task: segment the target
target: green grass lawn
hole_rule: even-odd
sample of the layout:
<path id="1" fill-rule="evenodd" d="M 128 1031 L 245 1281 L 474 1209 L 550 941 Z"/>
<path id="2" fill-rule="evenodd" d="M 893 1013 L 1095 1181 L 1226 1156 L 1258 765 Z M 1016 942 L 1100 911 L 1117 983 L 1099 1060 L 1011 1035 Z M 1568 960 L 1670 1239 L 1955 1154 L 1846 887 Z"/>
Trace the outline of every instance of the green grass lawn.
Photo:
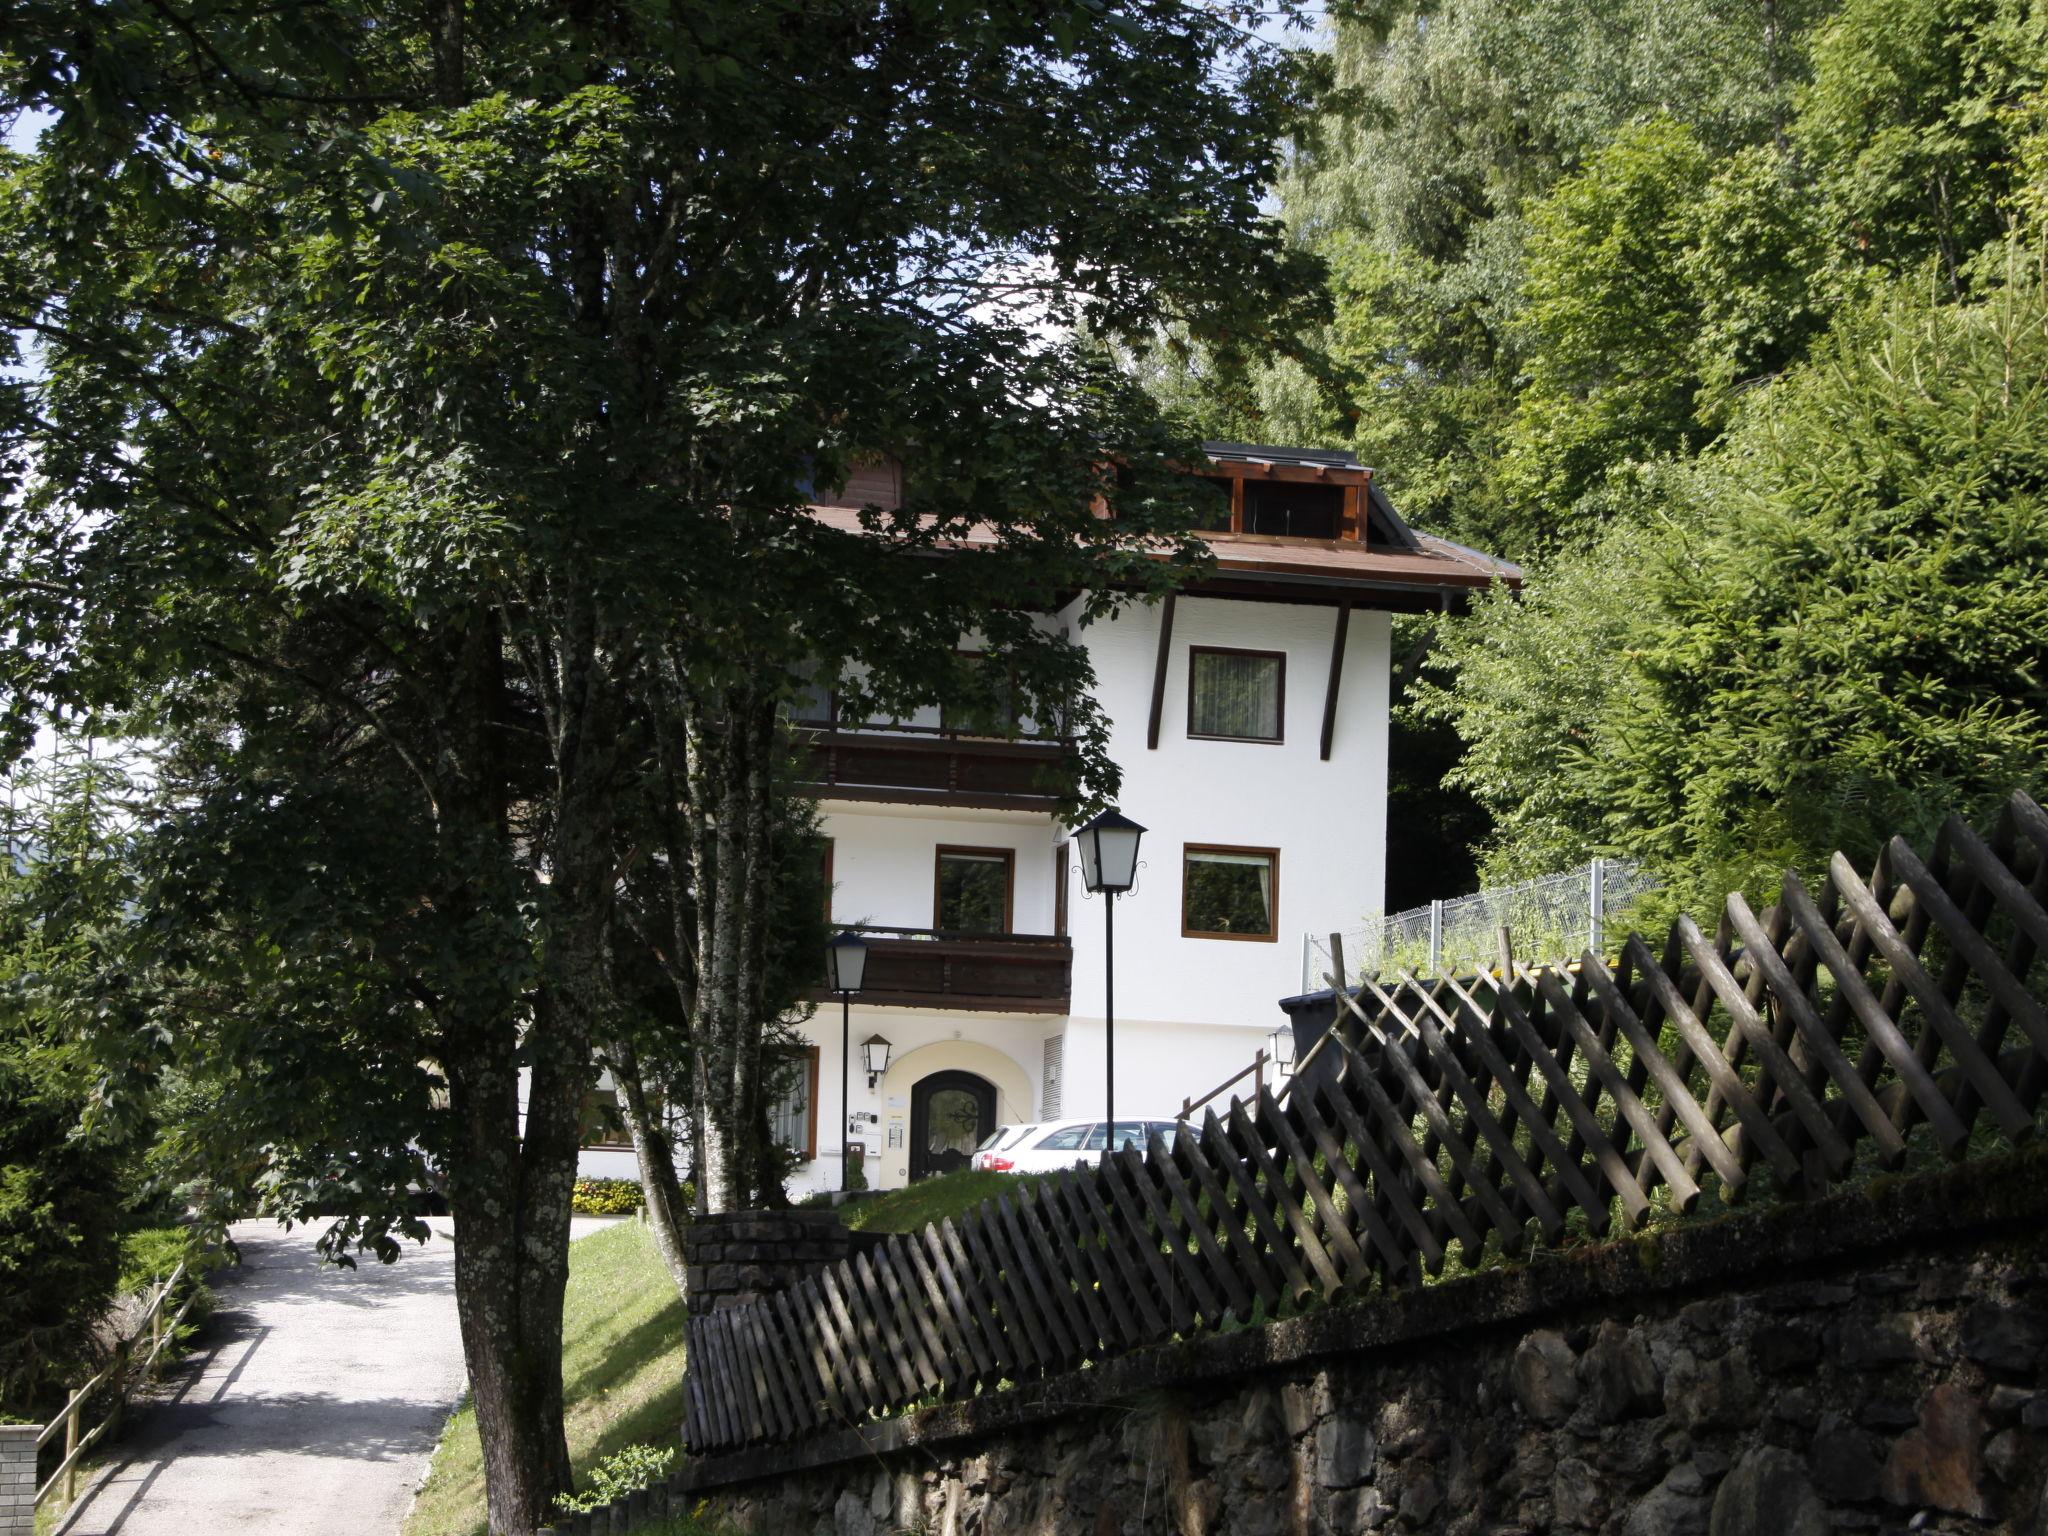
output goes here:
<path id="1" fill-rule="evenodd" d="M 684 1308 L 646 1230 L 637 1222 L 625 1222 L 572 1243 L 564 1323 L 564 1376 L 568 1446 L 579 1479 L 601 1458 L 634 1443 L 677 1444 L 683 1417 Z M 483 1536 L 485 1528 L 482 1472 L 474 1412 L 465 1405 L 450 1418 L 434 1457 L 430 1474 L 405 1524 L 404 1536 Z M 677 1525 L 674 1536 L 691 1536 L 692 1526 Z"/>
<path id="2" fill-rule="evenodd" d="M 849 1229 L 891 1233 L 914 1232 L 945 1217 L 957 1218 L 997 1195 L 1008 1194 L 1014 1202 L 1026 1180 L 1008 1174 L 962 1170 L 913 1183 L 902 1189 L 852 1202 L 840 1209 L 845 1223 Z"/>

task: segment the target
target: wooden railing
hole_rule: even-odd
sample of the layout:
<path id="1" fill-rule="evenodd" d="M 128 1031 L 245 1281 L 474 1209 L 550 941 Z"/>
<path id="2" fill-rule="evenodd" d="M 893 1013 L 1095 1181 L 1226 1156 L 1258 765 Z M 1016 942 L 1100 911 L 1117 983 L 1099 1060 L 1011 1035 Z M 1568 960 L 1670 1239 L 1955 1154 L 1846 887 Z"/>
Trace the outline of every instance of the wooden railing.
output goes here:
<path id="1" fill-rule="evenodd" d="M 35 1493 L 37 1507 L 61 1488 L 63 1505 L 68 1506 L 75 1498 L 79 1465 L 85 1453 L 117 1423 L 126 1390 L 133 1383 L 147 1380 L 162 1352 L 172 1340 L 199 1293 L 188 1293 L 175 1315 L 165 1322 L 166 1305 L 187 1268 L 182 1261 L 154 1292 L 132 1336 L 118 1344 L 107 1364 L 73 1393 L 62 1410 L 43 1429 L 35 1444 L 39 1453 L 62 1433 L 66 1450 L 62 1460 Z M 109 1411 L 99 1424 L 81 1434 L 83 1411 L 92 1394 L 103 1386 L 112 1388 Z M 146 1349 L 139 1364 L 134 1363 L 137 1348 L 146 1342 Z"/>
<path id="2" fill-rule="evenodd" d="M 1191 1119 L 1195 1110 L 1205 1107 L 1225 1094 L 1247 1079 L 1251 1079 L 1255 1097 L 1264 1090 L 1266 1068 L 1272 1059 L 1264 1048 L 1258 1048 L 1249 1065 L 1202 1095 L 1184 1098 L 1176 1119 L 1185 1122 Z"/>
<path id="3" fill-rule="evenodd" d="M 797 727 L 807 753 L 804 779 L 816 793 L 834 798 L 1006 808 L 1053 809 L 1072 784 L 1072 742 L 1049 737 L 991 738 L 936 727 L 890 726 L 867 729 L 816 725 Z"/>
<path id="4" fill-rule="evenodd" d="M 1467 1266 L 1566 1236 L 1642 1225 L 1660 1205 L 1686 1213 L 1704 1198 L 1802 1200 L 1877 1168 L 1899 1168 L 1916 1147 L 1952 1159 L 2032 1139 L 2048 1076 L 2048 1008 L 2032 976 L 2048 938 L 2048 815 L 2016 794 L 1988 839 L 1950 820 L 1927 859 L 1894 838 L 1866 879 L 1838 854 L 1817 893 L 1788 875 L 1778 903 L 1760 913 L 1732 894 L 1712 938 L 1687 917 L 1674 922 L 1661 955 L 1631 935 L 1612 966 L 1587 953 L 1574 973 L 1504 966 L 1468 981 L 1381 977 L 1345 1000 L 1347 1027 L 1324 1037 L 1340 1068 L 1294 1078 L 1284 1105 L 1264 1088 L 1166 1146 L 1107 1154 L 1098 1167 L 1019 1183 L 1013 1193 L 826 1271 L 769 1301 L 689 1319 L 685 1441 L 700 1453 L 791 1439 L 939 1396 L 956 1397 L 1239 1321 L 1279 1317 L 1340 1295 L 1420 1282 L 1456 1251 Z"/>
<path id="5" fill-rule="evenodd" d="M 971 1010 L 1064 1014 L 1069 1006 L 1072 957 L 1070 941 L 1064 937 L 1020 934 L 980 934 L 863 926 L 869 949 L 860 1002 L 896 1006 L 940 1006 Z M 822 1000 L 828 995 L 820 989 L 813 995 Z"/>

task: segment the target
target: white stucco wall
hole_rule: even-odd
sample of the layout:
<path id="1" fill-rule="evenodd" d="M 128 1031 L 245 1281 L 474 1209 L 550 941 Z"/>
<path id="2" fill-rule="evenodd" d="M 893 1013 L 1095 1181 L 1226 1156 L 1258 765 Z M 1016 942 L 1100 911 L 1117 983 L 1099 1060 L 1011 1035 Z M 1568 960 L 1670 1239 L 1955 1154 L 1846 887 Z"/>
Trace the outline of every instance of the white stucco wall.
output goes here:
<path id="1" fill-rule="evenodd" d="M 823 834 L 832 840 L 834 883 L 831 914 L 836 923 L 869 923 L 892 927 L 927 928 L 933 926 L 937 848 L 943 845 L 1012 850 L 1014 857 L 1014 933 L 1053 933 L 1053 852 L 1057 830 L 1051 817 L 1041 812 L 970 810 L 935 813 L 924 808 L 840 801 L 826 804 L 821 818 Z"/>
<path id="2" fill-rule="evenodd" d="M 1320 760 L 1320 731 L 1336 615 L 1334 608 L 1183 597 L 1175 613 L 1158 749 L 1148 751 L 1146 738 L 1161 608 L 1138 609 L 1080 632 L 1096 667 L 1100 697 L 1112 720 L 1111 753 L 1124 772 L 1119 808 L 1146 827 L 1137 888 L 1117 902 L 1116 923 L 1117 1015 L 1121 1024 L 1211 1024 L 1264 1033 L 1280 1022 L 1275 1000 L 1300 991 L 1301 934 L 1352 926 L 1380 906 L 1384 884 L 1389 666 L 1389 616 L 1356 611 L 1351 615 L 1330 760 Z M 1271 944 L 1181 936 L 1181 860 L 1189 842 L 1280 849 L 1276 940 Z M 1187 733 L 1187 671 L 1190 646 L 1213 646 L 1285 651 L 1284 740 L 1277 744 L 1190 740 Z M 1073 1003 L 1077 1020 L 1102 1019 L 1104 927 L 1101 899 L 1087 897 L 1070 871 L 1069 929 L 1075 952 Z M 1070 1095 L 1069 1114 L 1090 1112 Z"/>

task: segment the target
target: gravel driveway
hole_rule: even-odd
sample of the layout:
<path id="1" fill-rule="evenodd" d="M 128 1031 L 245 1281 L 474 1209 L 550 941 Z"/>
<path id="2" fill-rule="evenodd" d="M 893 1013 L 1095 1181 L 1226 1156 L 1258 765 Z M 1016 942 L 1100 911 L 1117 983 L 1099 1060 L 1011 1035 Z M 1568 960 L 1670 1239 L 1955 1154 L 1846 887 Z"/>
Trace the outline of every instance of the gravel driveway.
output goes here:
<path id="1" fill-rule="evenodd" d="M 139 1404 L 107 1470 L 58 1530 L 68 1536 L 203 1536 L 216 1532 L 262 1532 L 269 1536 L 356 1531 L 386 1536 L 396 1533 L 464 1378 L 452 1285 L 452 1245 L 443 1229 L 423 1248 L 411 1246 L 394 1266 L 365 1261 L 358 1270 L 322 1269 L 311 1248 L 317 1231 L 249 1221 L 232 1228 L 244 1262 L 217 1275 L 218 1309 L 201 1351 L 175 1369 L 155 1397 Z"/>

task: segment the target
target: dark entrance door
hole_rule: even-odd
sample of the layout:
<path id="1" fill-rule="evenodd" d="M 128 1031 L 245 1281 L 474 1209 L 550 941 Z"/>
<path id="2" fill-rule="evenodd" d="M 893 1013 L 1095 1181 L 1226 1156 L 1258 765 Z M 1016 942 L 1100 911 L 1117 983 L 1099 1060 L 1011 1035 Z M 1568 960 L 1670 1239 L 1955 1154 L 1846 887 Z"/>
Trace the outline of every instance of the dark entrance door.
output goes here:
<path id="1" fill-rule="evenodd" d="M 963 1071 L 944 1071 L 927 1076 L 913 1085 L 911 1099 L 909 1178 L 913 1181 L 965 1167 L 973 1151 L 995 1127 L 995 1087 L 985 1079 Z"/>

